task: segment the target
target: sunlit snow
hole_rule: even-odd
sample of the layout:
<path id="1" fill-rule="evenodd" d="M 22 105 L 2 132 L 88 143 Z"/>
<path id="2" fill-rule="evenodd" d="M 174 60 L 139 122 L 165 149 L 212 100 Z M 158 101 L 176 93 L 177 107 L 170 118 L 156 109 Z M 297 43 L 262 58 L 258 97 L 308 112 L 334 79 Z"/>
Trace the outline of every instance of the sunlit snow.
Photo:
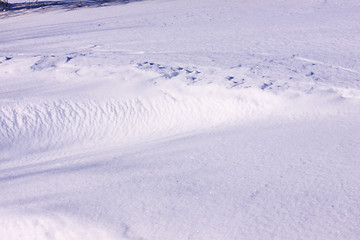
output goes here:
<path id="1" fill-rule="evenodd" d="M 359 239 L 360 232 L 360 2 L 333 0 L 240 0 L 49 1 L 25 3 L 13 0 L 8 8 L 1 4 L 0 21 L 0 239 L 9 240 L 81 239 L 194 240 L 319 239 Z"/>

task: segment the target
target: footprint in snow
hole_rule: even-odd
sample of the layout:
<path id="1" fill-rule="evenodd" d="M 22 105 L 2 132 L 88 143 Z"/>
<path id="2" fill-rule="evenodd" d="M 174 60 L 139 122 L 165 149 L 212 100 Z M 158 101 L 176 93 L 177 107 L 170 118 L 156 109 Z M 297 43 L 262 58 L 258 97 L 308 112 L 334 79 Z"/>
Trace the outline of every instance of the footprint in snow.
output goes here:
<path id="1" fill-rule="evenodd" d="M 3 62 L 4 61 L 8 61 L 12 59 L 14 57 L 10 57 L 6 56 L 3 60 L 2 62 L 1 60 L 0 63 L 0 64 L 3 63 Z"/>
<path id="2" fill-rule="evenodd" d="M 45 69 L 52 68 L 56 67 L 56 63 L 58 62 L 58 58 L 53 55 L 49 56 L 42 56 L 41 59 L 36 62 L 31 67 L 32 70 L 35 71 L 40 71 Z"/>

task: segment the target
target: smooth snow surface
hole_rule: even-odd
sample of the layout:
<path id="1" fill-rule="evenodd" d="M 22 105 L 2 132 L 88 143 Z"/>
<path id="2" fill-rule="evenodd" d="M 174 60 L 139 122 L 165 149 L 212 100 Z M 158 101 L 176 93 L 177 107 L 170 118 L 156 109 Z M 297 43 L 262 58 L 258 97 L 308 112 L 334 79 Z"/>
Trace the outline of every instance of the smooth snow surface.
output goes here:
<path id="1" fill-rule="evenodd" d="M 10 10 L 0 12 L 0 239 L 9 240 L 135 239 L 139 240 L 232 239 L 358 239 L 360 235 L 360 31 L 360 3 L 356 1 L 325 0 L 225 1 L 205 0 L 149 0 L 145 1 L 84 1 L 80 3 L 71 1 L 24 4 L 13 0 Z"/>

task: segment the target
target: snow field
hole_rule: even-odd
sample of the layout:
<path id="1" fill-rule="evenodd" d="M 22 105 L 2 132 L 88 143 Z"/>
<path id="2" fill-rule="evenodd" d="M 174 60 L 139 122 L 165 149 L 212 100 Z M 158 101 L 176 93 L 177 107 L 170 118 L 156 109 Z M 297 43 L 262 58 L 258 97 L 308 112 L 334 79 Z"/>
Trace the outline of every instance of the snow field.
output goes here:
<path id="1" fill-rule="evenodd" d="M 150 0 L 152 1 L 109 2 L 100 7 L 95 1 L 79 6 L 74 2 L 29 9 L 20 4 L 15 11 L 0 12 L 0 239 L 50 239 L 114 239 L 160 240 L 308 239 L 358 239 L 360 222 L 359 193 L 360 93 L 359 36 L 359 5 L 358 1 L 322 0 L 263 1 L 211 0 Z"/>

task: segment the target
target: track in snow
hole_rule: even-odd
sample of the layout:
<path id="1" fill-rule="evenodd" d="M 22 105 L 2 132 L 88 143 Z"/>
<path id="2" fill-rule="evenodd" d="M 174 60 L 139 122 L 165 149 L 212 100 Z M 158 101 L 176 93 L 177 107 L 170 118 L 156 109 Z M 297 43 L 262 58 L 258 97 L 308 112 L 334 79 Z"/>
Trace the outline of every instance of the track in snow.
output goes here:
<path id="1" fill-rule="evenodd" d="M 61 6 L 43 9 L 21 9 L 0 16 L 0 196 L 0 238 L 25 239 L 113 239 L 108 232 L 115 232 L 118 239 L 204 239 L 357 239 L 359 235 L 359 135 L 360 97 L 359 36 L 353 33 L 359 30 L 359 3 L 355 0 L 343 1 L 299 0 L 290 1 L 186 0 L 154 0 L 96 8 L 76 7 L 73 1 L 69 1 L 67 11 Z"/>

